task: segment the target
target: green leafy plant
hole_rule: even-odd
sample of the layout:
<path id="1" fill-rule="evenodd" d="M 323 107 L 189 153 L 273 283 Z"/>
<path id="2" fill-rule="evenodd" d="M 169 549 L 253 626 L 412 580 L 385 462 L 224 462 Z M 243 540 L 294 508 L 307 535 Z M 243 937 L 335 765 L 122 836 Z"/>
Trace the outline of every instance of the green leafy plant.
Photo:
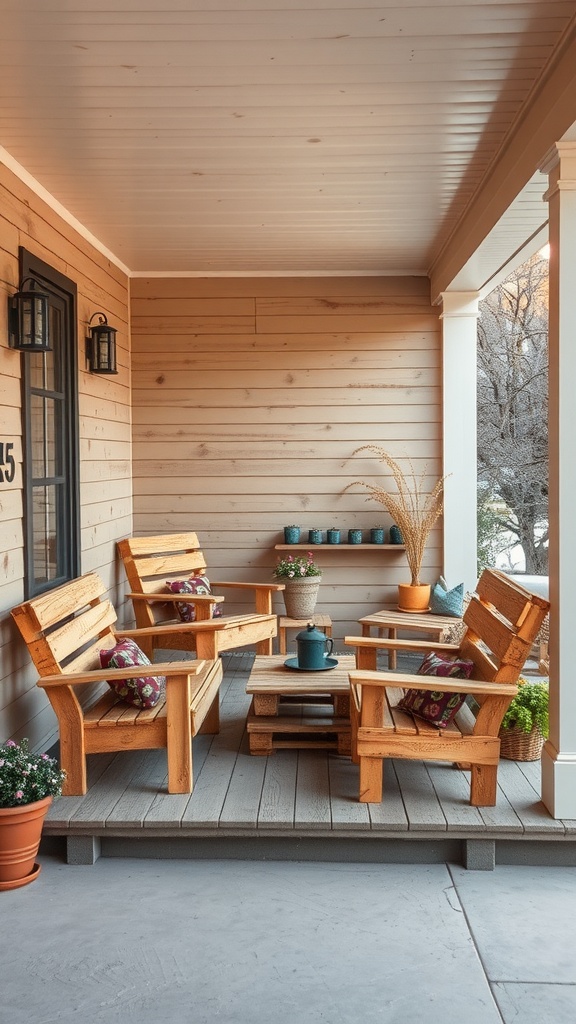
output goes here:
<path id="1" fill-rule="evenodd" d="M 308 552 L 306 556 L 297 556 L 289 555 L 278 562 L 273 573 L 274 577 L 280 579 L 296 579 L 304 577 L 321 576 L 321 569 L 313 560 L 312 552 Z"/>
<path id="2" fill-rule="evenodd" d="M 59 768 L 56 760 L 45 753 L 39 754 L 30 753 L 28 739 L 23 739 L 19 744 L 10 739 L 0 746 L 0 808 L 15 807 L 32 803 L 50 796 L 61 795 L 65 772 Z"/>
<path id="3" fill-rule="evenodd" d="M 530 682 L 521 676 L 519 680 L 519 688 L 517 696 L 513 699 L 502 721 L 502 728 L 512 729 L 517 728 L 524 732 L 529 733 L 536 726 L 543 737 L 547 739 L 549 731 L 549 691 L 547 682 L 538 681 Z"/>

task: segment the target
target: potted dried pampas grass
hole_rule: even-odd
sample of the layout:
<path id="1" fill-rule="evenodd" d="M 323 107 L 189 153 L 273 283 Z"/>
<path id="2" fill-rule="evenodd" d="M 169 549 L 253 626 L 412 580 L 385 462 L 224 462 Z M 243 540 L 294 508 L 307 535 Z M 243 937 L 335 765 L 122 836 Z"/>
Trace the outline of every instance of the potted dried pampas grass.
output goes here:
<path id="1" fill-rule="evenodd" d="M 382 448 L 369 444 L 356 449 L 353 455 L 370 450 L 391 472 L 396 490 L 389 491 L 382 486 L 359 480 L 353 481 L 345 487 L 345 491 L 357 485 L 367 488 L 372 498 L 385 508 L 401 531 L 411 576 L 411 584 L 399 584 L 399 592 L 398 603 L 400 610 L 415 612 L 428 610 L 430 597 L 430 585 L 421 583 L 420 575 L 425 548 L 428 537 L 442 511 L 444 477 L 438 480 L 431 490 L 426 490 L 424 480 L 427 466 L 418 477 L 410 459 L 406 459 L 410 471 L 404 472 L 399 464 Z"/>

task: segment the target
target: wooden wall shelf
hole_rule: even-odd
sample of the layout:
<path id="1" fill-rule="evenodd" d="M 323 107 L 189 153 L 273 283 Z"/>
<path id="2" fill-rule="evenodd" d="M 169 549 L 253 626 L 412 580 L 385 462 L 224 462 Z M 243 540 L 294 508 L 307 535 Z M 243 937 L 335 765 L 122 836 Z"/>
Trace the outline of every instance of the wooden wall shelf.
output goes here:
<path id="1" fill-rule="evenodd" d="M 401 552 L 405 550 L 405 545 L 397 544 L 377 544 L 366 542 L 358 544 L 350 544 L 346 543 L 332 544 L 319 544 L 303 543 L 293 544 L 279 543 L 275 545 L 275 550 L 290 551 L 302 551 L 328 550 L 332 551 L 343 550 L 352 550 L 391 551 Z"/>

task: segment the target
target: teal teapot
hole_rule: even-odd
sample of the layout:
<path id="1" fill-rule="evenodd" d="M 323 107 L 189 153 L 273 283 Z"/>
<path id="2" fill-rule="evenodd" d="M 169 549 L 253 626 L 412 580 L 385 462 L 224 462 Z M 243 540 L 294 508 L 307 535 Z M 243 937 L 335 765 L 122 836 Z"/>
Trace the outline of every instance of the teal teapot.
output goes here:
<path id="1" fill-rule="evenodd" d="M 309 622 L 306 628 L 296 635 L 298 653 L 297 660 L 299 669 L 314 670 L 320 670 L 326 667 L 326 659 L 331 654 L 333 647 L 333 640 L 315 627 L 313 623 Z"/>

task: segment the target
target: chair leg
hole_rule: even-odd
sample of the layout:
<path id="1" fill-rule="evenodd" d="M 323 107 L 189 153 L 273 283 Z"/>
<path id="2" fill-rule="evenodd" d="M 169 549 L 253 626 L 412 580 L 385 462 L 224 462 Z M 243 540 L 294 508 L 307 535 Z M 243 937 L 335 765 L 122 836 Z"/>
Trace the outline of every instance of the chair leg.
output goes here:
<path id="1" fill-rule="evenodd" d="M 471 767 L 471 791 L 470 802 L 472 806 L 495 806 L 497 798 L 497 765 L 473 765 Z"/>
<path id="2" fill-rule="evenodd" d="M 359 802 L 380 803 L 382 799 L 383 783 L 383 758 L 364 757 L 362 755 L 359 759 L 360 769 Z"/>
<path id="3" fill-rule="evenodd" d="M 81 708 L 71 686 L 63 686 L 48 689 L 48 697 L 58 720 L 60 751 L 60 764 L 66 773 L 62 791 L 64 796 L 84 795 L 87 791 L 87 775 L 85 739 Z"/>
<path id="4" fill-rule="evenodd" d="M 193 788 L 192 737 L 190 714 L 190 675 L 176 676 L 167 679 L 166 696 L 167 726 L 168 793 L 191 793 Z"/>

